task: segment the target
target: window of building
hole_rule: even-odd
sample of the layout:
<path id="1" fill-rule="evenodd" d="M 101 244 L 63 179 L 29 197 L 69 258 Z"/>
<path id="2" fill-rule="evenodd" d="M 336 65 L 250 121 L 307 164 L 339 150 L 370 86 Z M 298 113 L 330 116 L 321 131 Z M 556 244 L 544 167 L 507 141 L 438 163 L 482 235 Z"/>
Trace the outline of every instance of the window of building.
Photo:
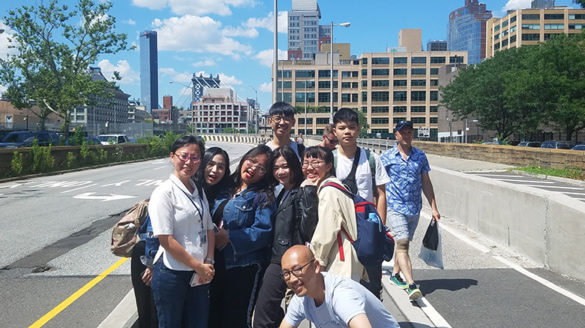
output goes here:
<path id="1" fill-rule="evenodd" d="M 292 77 L 292 73 L 291 70 L 279 70 L 278 73 L 278 77 L 283 77 L 288 78 Z"/>
<path id="2" fill-rule="evenodd" d="M 304 124 L 305 122 L 305 121 L 304 117 L 299 117 L 297 120 L 299 124 Z M 313 122 L 313 118 L 307 118 L 307 124 L 312 124 Z"/>
<path id="3" fill-rule="evenodd" d="M 416 80 L 411 80 L 411 86 L 426 86 L 426 80 L 420 79 L 414 79 Z"/>
<path id="4" fill-rule="evenodd" d="M 564 14 L 560 13 L 552 13 L 548 14 L 544 14 L 544 19 L 547 20 L 563 20 L 564 18 Z"/>
<path id="5" fill-rule="evenodd" d="M 430 106 L 430 111 L 431 113 L 436 112 L 438 112 L 438 106 Z"/>
<path id="6" fill-rule="evenodd" d="M 387 106 L 373 106 L 372 109 L 372 113 L 388 113 L 389 111 L 389 107 Z"/>
<path id="7" fill-rule="evenodd" d="M 420 124 L 424 124 L 426 122 L 426 118 L 424 117 L 412 117 L 411 122 L 412 120 L 412 123 Z"/>
<path id="8" fill-rule="evenodd" d="M 394 117 L 393 119 L 393 123 L 396 124 L 400 122 L 401 121 L 407 120 L 406 119 L 406 117 Z"/>
<path id="9" fill-rule="evenodd" d="M 568 16 L 569 20 L 585 20 L 585 14 L 569 14 Z"/>
<path id="10" fill-rule="evenodd" d="M 496 25 L 495 27 L 494 25 L 494 31 L 499 31 L 500 29 L 500 25 Z"/>
<path id="11" fill-rule="evenodd" d="M 522 40 L 525 41 L 539 41 L 540 39 L 540 35 L 538 34 L 522 34 Z"/>
<path id="12" fill-rule="evenodd" d="M 407 69 L 394 69 L 393 72 L 394 76 L 408 75 L 407 74 Z"/>
<path id="13" fill-rule="evenodd" d="M 319 124 L 329 124 L 329 118 L 316 118 L 316 123 Z"/>
<path id="14" fill-rule="evenodd" d="M 374 134 L 380 133 L 381 134 L 385 134 L 389 133 L 388 131 L 390 130 L 386 129 L 371 129 L 371 132 Z"/>
<path id="15" fill-rule="evenodd" d="M 342 102 L 350 102 L 351 98 L 351 94 L 347 93 L 343 93 L 342 96 Z"/>
<path id="16" fill-rule="evenodd" d="M 515 35 L 511 36 L 509 39 L 510 43 L 515 43 L 517 38 L 517 36 Z"/>
<path id="17" fill-rule="evenodd" d="M 411 112 L 416 113 L 426 112 L 426 107 L 424 106 L 411 106 Z"/>
<path id="18" fill-rule="evenodd" d="M 414 64 L 426 64 L 427 60 L 427 58 L 425 57 L 412 57 L 411 59 L 411 63 Z"/>
<path id="19" fill-rule="evenodd" d="M 367 87 L 368 83 L 367 82 L 369 81 L 365 80 L 362 80 L 362 87 Z"/>
<path id="20" fill-rule="evenodd" d="M 582 30 L 584 25 L 585 24 L 569 24 L 569 30 Z"/>
<path id="21" fill-rule="evenodd" d="M 453 64 L 462 64 L 464 58 L 461 56 L 454 55 L 456 56 L 450 56 L 450 63 Z"/>
<path id="22" fill-rule="evenodd" d="M 407 86 L 407 80 L 393 80 L 393 86 Z"/>
<path id="23" fill-rule="evenodd" d="M 365 92 L 362 92 L 362 102 L 367 102 L 367 92 L 363 91 Z"/>
<path id="24" fill-rule="evenodd" d="M 522 20 L 539 20 L 540 18 L 540 14 L 522 14 Z"/>
<path id="25" fill-rule="evenodd" d="M 499 50 L 500 48 L 500 43 L 496 43 L 495 45 L 494 43 L 494 50 Z"/>
<path id="26" fill-rule="evenodd" d="M 389 86 L 389 80 L 373 80 L 372 83 L 372 87 L 385 87 Z"/>
<path id="27" fill-rule="evenodd" d="M 516 31 L 517 30 L 517 26 L 512 26 L 509 31 L 511 32 L 509 33 L 512 33 Z"/>
<path id="28" fill-rule="evenodd" d="M 433 124 L 437 124 L 438 122 L 438 118 L 436 117 L 430 117 L 430 123 Z"/>
<path id="29" fill-rule="evenodd" d="M 446 62 L 446 58 L 444 57 L 431 57 L 431 61 L 430 59 L 431 64 L 441 64 Z"/>
<path id="30" fill-rule="evenodd" d="M 367 113 L 367 108 L 368 107 L 364 106 L 362 107 L 361 108 L 361 109 L 363 113 Z"/>
<path id="31" fill-rule="evenodd" d="M 330 85 L 330 81 L 324 80 L 323 81 L 319 81 L 318 84 L 319 89 L 328 88 L 330 89 L 331 83 Z M 334 82 L 336 82 L 335 80 Z"/>
<path id="32" fill-rule="evenodd" d="M 292 88 L 292 82 L 290 81 L 281 81 L 283 80 L 279 81 L 277 85 L 278 89 L 288 89 Z"/>
<path id="33" fill-rule="evenodd" d="M 494 35 L 494 40 L 498 40 L 500 37 L 500 33 L 498 33 Z"/>
<path id="34" fill-rule="evenodd" d="M 407 109 L 407 107 L 405 106 L 394 106 L 393 108 L 393 112 L 396 113 L 406 113 Z"/>
<path id="35" fill-rule="evenodd" d="M 388 76 L 389 74 L 389 69 L 372 69 L 371 73 L 373 77 L 374 76 Z"/>
<path id="36" fill-rule="evenodd" d="M 407 99 L 407 92 L 405 91 L 394 91 L 393 94 L 393 99 L 395 102 L 398 101 L 406 101 Z"/>
<path id="37" fill-rule="evenodd" d="M 288 103 L 292 102 L 292 93 L 288 93 L 286 92 L 284 93 L 277 93 L 277 99 Z"/>
<path id="38" fill-rule="evenodd" d="M 411 68 L 411 74 L 414 75 L 426 75 L 426 69 L 424 68 Z"/>
<path id="39" fill-rule="evenodd" d="M 430 100 L 433 101 L 438 101 L 438 91 L 430 91 Z"/>
<path id="40" fill-rule="evenodd" d="M 362 77 L 367 77 L 367 69 L 362 69 L 361 73 L 362 75 Z"/>
<path id="41" fill-rule="evenodd" d="M 502 21 L 502 25 L 501 23 L 502 28 L 507 27 L 509 23 L 507 20 L 503 22 Z"/>
<path id="42" fill-rule="evenodd" d="M 564 24 L 544 24 L 544 29 L 547 30 L 563 30 L 564 28 Z"/>
<path id="43" fill-rule="evenodd" d="M 514 16 L 510 18 L 510 23 L 516 22 L 517 18 L 517 16 Z"/>
<path id="44" fill-rule="evenodd" d="M 367 65 L 368 63 L 368 58 L 362 58 L 362 65 Z"/>
<path id="45" fill-rule="evenodd" d="M 315 81 L 298 81 L 298 79 L 295 83 L 296 90 L 297 89 L 304 89 L 305 87 L 308 89 L 313 89 L 315 86 Z"/>
<path id="46" fill-rule="evenodd" d="M 297 78 L 302 77 L 310 77 L 314 78 L 315 76 L 315 71 L 313 70 L 297 70 L 296 72 L 296 76 Z"/>
<path id="47" fill-rule="evenodd" d="M 425 101 L 426 99 L 426 91 L 411 91 L 411 101 Z"/>
<path id="48" fill-rule="evenodd" d="M 430 75 L 438 75 L 439 73 L 439 69 L 437 68 L 430 68 Z"/>
<path id="49" fill-rule="evenodd" d="M 430 80 L 430 86 L 438 86 L 439 84 L 439 80 L 435 79 L 431 79 L 433 80 Z"/>
<path id="50" fill-rule="evenodd" d="M 358 102 L 358 94 L 356 93 L 352 93 L 351 96 L 351 102 L 356 103 Z"/>
<path id="51" fill-rule="evenodd" d="M 351 73 L 353 72 L 350 71 L 342 71 L 342 78 L 349 78 L 351 77 Z"/>
<path id="52" fill-rule="evenodd" d="M 328 92 L 319 92 L 318 95 L 318 101 L 319 103 L 324 102 L 330 102 L 330 93 Z"/>
<path id="53" fill-rule="evenodd" d="M 351 88 L 351 82 L 342 82 L 342 88 Z"/>
<path id="54" fill-rule="evenodd" d="M 389 123 L 389 119 L 387 118 L 382 118 L 374 117 L 371 119 L 371 123 L 373 124 L 377 124 L 377 125 L 381 124 L 385 124 L 387 125 Z"/>
<path id="55" fill-rule="evenodd" d="M 378 91 L 374 91 L 371 93 L 372 101 L 388 101 L 389 99 L 389 92 Z"/>
<path id="56" fill-rule="evenodd" d="M 394 59 L 394 63 L 397 64 L 407 64 L 407 62 L 408 58 L 406 57 L 395 57 Z"/>
<path id="57" fill-rule="evenodd" d="M 372 65 L 385 65 L 389 64 L 389 58 L 385 57 L 380 57 L 382 58 L 372 58 Z"/>
<path id="58" fill-rule="evenodd" d="M 502 40 L 501 45 L 503 47 L 507 46 L 508 44 L 508 40 L 506 39 L 507 40 Z"/>
<path id="59" fill-rule="evenodd" d="M 318 71 L 318 75 L 321 79 L 322 78 L 330 77 L 331 76 L 330 72 L 331 74 L 330 70 L 320 70 Z M 338 77 L 338 71 L 336 70 L 333 71 L 333 76 L 336 77 Z"/>
<path id="60" fill-rule="evenodd" d="M 358 83 L 356 82 L 352 82 L 352 88 L 356 88 L 357 90 L 358 86 Z"/>

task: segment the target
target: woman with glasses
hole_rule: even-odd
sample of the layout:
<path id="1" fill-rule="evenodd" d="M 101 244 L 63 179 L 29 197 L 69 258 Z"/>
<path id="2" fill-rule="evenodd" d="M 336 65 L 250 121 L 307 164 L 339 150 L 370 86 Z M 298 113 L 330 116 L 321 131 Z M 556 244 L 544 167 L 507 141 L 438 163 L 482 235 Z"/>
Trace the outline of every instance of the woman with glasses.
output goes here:
<path id="1" fill-rule="evenodd" d="M 311 208 L 304 208 L 305 202 L 303 198 L 307 197 L 316 199 L 316 192 L 311 196 L 304 192 L 310 192 L 300 187 L 304 179 L 300 163 L 296 154 L 290 146 L 284 146 L 274 150 L 272 173 L 275 179 L 282 187 L 276 199 L 277 208 L 272 217 L 273 232 L 272 247 L 270 262 L 264 274 L 256 305 L 253 328 L 270 327 L 277 327 L 284 317 L 284 312 L 281 307 L 281 303 L 286 291 L 286 284 L 281 273 L 281 258 L 285 251 L 294 245 L 301 245 L 310 240 L 312 232 L 316 223 L 316 213 L 313 214 L 315 218 L 311 224 Z M 312 225 L 312 229 L 307 227 Z"/>
<path id="2" fill-rule="evenodd" d="M 233 185 L 217 197 L 214 208 L 222 213 L 222 218 L 216 238 L 216 244 L 225 259 L 225 275 L 222 279 L 215 282 L 220 288 L 214 292 L 217 302 L 212 304 L 210 323 L 209 327 L 251 327 L 251 317 L 260 281 L 261 268 L 267 264 L 272 233 L 271 216 L 274 210 L 274 199 L 271 188 L 272 184 L 272 151 L 268 146 L 260 145 L 245 153 L 232 176 Z M 218 208 L 223 205 L 223 210 Z"/>
<path id="3" fill-rule="evenodd" d="M 154 260 L 155 264 L 151 283 L 158 315 L 159 327 L 207 327 L 209 304 L 209 283 L 214 276 L 213 257 L 215 237 L 207 200 L 203 191 L 190 179 L 198 170 L 204 148 L 203 144 L 193 136 L 182 136 L 173 143 L 170 150 L 170 159 L 174 169 L 170 177 L 153 191 L 149 204 L 149 212 L 154 236 L 159 239 L 160 246 Z"/>
<path id="4" fill-rule="evenodd" d="M 318 261 L 325 271 L 350 278 L 356 282 L 366 278 L 365 270 L 359 260 L 350 240 L 355 240 L 357 236 L 357 225 L 353 200 L 336 188 L 325 184 L 332 182 L 339 185 L 343 185 L 335 176 L 335 170 L 333 164 L 334 159 L 331 150 L 317 145 L 306 149 L 304 155 L 302 168 L 308 181 L 317 186 L 318 190 L 318 215 L 319 219 L 310 243 L 310 247 Z"/>

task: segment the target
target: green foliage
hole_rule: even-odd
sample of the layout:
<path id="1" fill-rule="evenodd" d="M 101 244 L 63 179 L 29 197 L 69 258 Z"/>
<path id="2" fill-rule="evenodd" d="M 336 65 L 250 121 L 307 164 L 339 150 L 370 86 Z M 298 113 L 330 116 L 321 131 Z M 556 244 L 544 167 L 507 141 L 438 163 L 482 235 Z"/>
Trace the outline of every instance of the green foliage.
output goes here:
<path id="1" fill-rule="evenodd" d="M 67 152 L 66 163 L 66 167 L 68 168 L 72 168 L 75 164 L 76 160 L 76 156 L 71 152 Z"/>
<path id="2" fill-rule="evenodd" d="M 83 128 L 83 126 L 79 126 L 75 128 L 75 132 L 71 139 L 70 140 L 69 145 L 75 146 L 73 145 L 81 145 L 84 143 L 85 135 Z"/>
<path id="3" fill-rule="evenodd" d="M 105 150 L 105 149 L 102 148 L 98 150 L 97 157 L 97 162 L 100 163 L 106 163 L 108 160 L 108 154 Z"/>
<path id="4" fill-rule="evenodd" d="M 585 180 L 585 171 L 581 168 L 577 167 L 557 168 L 544 168 L 540 166 L 534 165 L 528 165 L 530 166 L 515 168 L 517 170 L 527 172 L 533 174 L 562 177 L 572 179 L 581 180 Z"/>
<path id="5" fill-rule="evenodd" d="M 109 1 L 86 0 L 77 0 L 74 6 L 61 5 L 59 0 L 35 2 L 35 5 L 25 6 L 8 11 L 8 15 L 3 18 L 3 22 L 15 32 L 10 35 L 11 45 L 17 53 L 0 62 L 0 83 L 7 87 L 6 95 L 17 109 L 29 108 L 32 100 L 40 109 L 41 129 L 44 129 L 44 123 L 49 113 L 54 112 L 64 119 L 63 131 L 68 132 L 71 109 L 92 103 L 96 96 L 106 96 L 113 85 L 105 81 L 92 81 L 88 68 L 95 63 L 100 55 L 111 54 L 128 49 L 126 35 L 115 33 L 115 18 L 108 13 L 112 6 Z"/>
<path id="6" fill-rule="evenodd" d="M 361 111 L 357 110 L 359 124 L 360 126 L 360 131 L 358 137 L 361 138 L 366 138 L 368 135 L 369 124 L 367 122 L 367 118 L 365 114 Z"/>
<path id="7" fill-rule="evenodd" d="M 50 145 L 46 147 L 42 147 L 38 145 L 36 139 L 34 139 L 32 148 L 30 146 L 30 152 L 32 156 L 31 171 L 34 173 L 41 172 L 45 172 L 51 170 L 54 166 L 55 161 L 53 156 L 51 156 L 51 152 L 52 146 Z"/>
<path id="8" fill-rule="evenodd" d="M 329 107 L 323 106 L 316 106 L 308 105 L 306 106 L 307 110 L 307 113 L 328 113 L 330 112 Z M 303 105 L 296 105 L 295 108 L 295 113 L 298 114 L 304 114 L 305 110 L 305 106 Z"/>
<path id="9" fill-rule="evenodd" d="M 226 128 L 225 127 L 222 131 L 222 133 L 229 134 L 237 133 L 238 132 L 234 129 L 230 127 Z"/>
<path id="10" fill-rule="evenodd" d="M 17 151 L 13 151 L 13 157 L 11 161 L 11 169 L 13 174 L 16 175 L 20 175 L 23 171 L 23 154 Z"/>
<path id="11" fill-rule="evenodd" d="M 86 160 L 90 152 L 90 151 L 89 147 L 85 141 L 83 141 L 80 147 L 80 154 L 83 160 Z"/>
<path id="12" fill-rule="evenodd" d="M 585 8 L 585 0 L 574 0 L 575 3 L 580 4 L 582 8 Z"/>

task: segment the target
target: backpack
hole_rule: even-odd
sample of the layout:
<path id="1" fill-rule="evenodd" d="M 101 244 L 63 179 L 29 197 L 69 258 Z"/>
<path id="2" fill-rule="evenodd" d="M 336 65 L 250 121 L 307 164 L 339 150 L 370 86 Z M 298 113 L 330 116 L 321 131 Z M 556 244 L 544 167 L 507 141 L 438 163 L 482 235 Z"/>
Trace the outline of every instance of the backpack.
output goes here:
<path id="1" fill-rule="evenodd" d="M 337 237 L 340 256 L 340 260 L 344 261 L 343 242 L 342 244 L 341 233 L 344 233 L 351 243 L 357 254 L 359 260 L 364 266 L 380 264 L 383 261 L 388 261 L 393 258 L 394 248 L 394 240 L 391 235 L 387 232 L 387 227 L 381 223 L 381 219 L 373 203 L 369 202 L 357 194 L 352 194 L 342 186 L 333 182 L 327 182 L 322 187 L 333 187 L 341 191 L 353 200 L 356 217 L 357 233 L 357 237 L 354 241 L 344 228 L 338 233 Z"/>
<path id="2" fill-rule="evenodd" d="M 115 255 L 122 257 L 129 257 L 132 255 L 132 251 L 135 245 L 139 241 L 138 231 L 145 222 L 148 217 L 148 207 L 149 199 L 145 199 L 137 203 L 115 224 L 112 230 L 111 243 L 110 251 Z"/>
<path id="3" fill-rule="evenodd" d="M 357 148 L 352 165 L 351 171 L 345 179 L 341 181 L 344 186 L 353 194 L 357 194 L 357 182 L 355 176 L 356 171 L 358 166 L 361 154 L 361 148 L 357 146 Z M 374 156 L 372 156 L 369 149 L 364 149 L 367 157 L 371 172 L 373 195 L 375 199 L 378 195 L 377 187 L 375 183 L 376 164 Z M 334 157 L 334 168 L 338 167 L 337 166 L 337 161 L 338 151 L 334 149 L 333 153 Z"/>

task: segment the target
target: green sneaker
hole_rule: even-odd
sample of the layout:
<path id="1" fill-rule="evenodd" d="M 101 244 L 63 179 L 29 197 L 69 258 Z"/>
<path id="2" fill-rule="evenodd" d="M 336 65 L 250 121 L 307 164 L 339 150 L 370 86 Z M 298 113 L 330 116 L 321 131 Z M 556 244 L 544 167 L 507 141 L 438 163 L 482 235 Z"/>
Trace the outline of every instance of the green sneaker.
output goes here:
<path id="1" fill-rule="evenodd" d="M 407 292 L 410 300 L 413 301 L 417 300 L 418 298 L 422 296 L 422 294 L 421 292 L 414 283 L 408 286 Z"/>
<path id="2" fill-rule="evenodd" d="M 403 280 L 399 274 L 397 275 L 391 275 L 391 281 L 397 286 L 403 289 L 406 289 L 408 286 L 409 285 L 405 282 Z"/>

